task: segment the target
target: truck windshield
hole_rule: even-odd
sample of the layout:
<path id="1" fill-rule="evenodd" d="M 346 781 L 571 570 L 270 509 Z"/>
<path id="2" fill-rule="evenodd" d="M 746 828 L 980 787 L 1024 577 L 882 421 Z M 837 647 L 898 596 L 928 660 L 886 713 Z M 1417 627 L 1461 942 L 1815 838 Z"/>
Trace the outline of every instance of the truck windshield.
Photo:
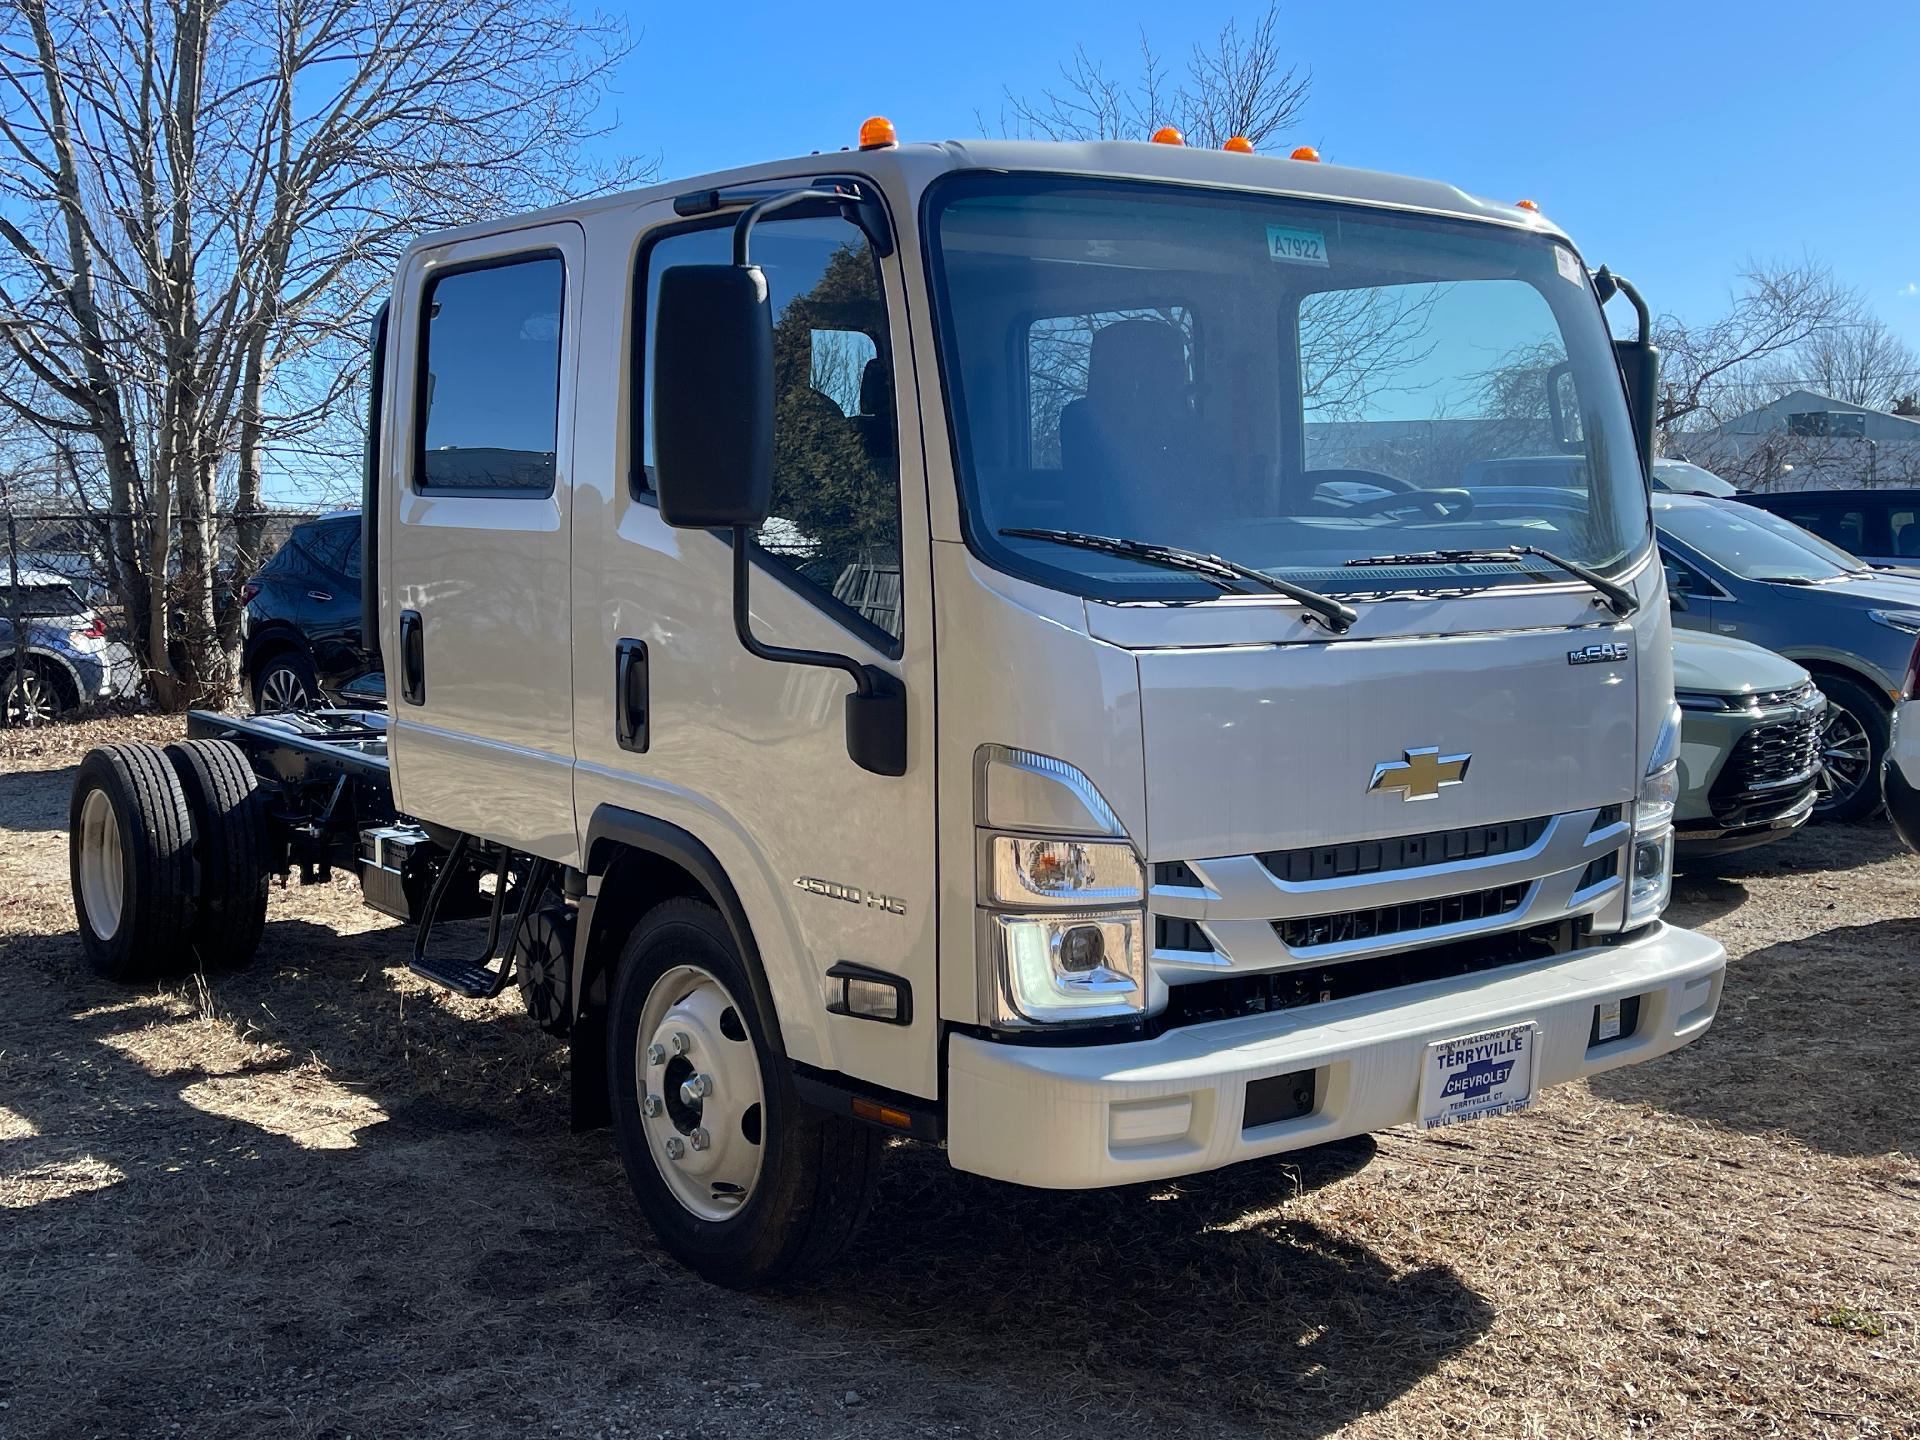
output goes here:
<path id="1" fill-rule="evenodd" d="M 1648 543 L 1647 498 L 1607 332 L 1580 260 L 1563 242 L 1513 227 L 1240 192 L 1060 176 L 967 174 L 946 180 L 931 194 L 929 236 L 956 453 L 973 544 L 996 565 L 1099 598 L 1206 598 L 1220 587 L 1109 550 L 1002 532 L 1054 530 L 1180 547 L 1223 558 L 1325 594 L 1483 586 L 1565 576 L 1549 565 L 1491 566 L 1430 555 L 1534 545 L 1601 573 L 1617 570 Z M 1389 554 L 1408 563 L 1349 565 Z"/>

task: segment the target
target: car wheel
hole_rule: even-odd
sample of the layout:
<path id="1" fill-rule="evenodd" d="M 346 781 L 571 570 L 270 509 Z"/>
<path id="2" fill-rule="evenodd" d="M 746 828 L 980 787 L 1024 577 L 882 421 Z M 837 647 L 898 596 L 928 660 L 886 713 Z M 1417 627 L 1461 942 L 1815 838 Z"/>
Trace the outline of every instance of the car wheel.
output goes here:
<path id="1" fill-rule="evenodd" d="M 284 651 L 272 656 L 254 678 L 255 713 L 270 713 L 313 709 L 319 702 L 316 668 L 298 651 Z"/>
<path id="2" fill-rule="evenodd" d="M 741 1289 L 812 1272 L 826 1265 L 850 1239 L 869 1203 L 882 1139 L 877 1131 L 802 1103 L 795 1090 L 789 1066 L 772 1045 L 745 965 L 720 915 L 706 903 L 680 898 L 660 904 L 641 920 L 624 949 L 609 1011 L 607 1069 L 616 1140 L 633 1190 L 663 1246 L 683 1263 L 712 1281 Z"/>
<path id="3" fill-rule="evenodd" d="M 1821 738 L 1823 766 L 1813 818 L 1825 821 L 1854 821 L 1873 813 L 1881 801 L 1877 777 L 1889 744 L 1891 727 L 1888 709 L 1865 686 L 1843 677 L 1821 676 L 1815 680 L 1828 702 Z"/>
<path id="4" fill-rule="evenodd" d="M 0 696 L 5 698 L 0 717 L 7 725 L 44 725 L 57 720 L 71 708 L 66 693 L 38 663 L 30 660 L 19 671 L 9 664 L 0 680 Z"/>

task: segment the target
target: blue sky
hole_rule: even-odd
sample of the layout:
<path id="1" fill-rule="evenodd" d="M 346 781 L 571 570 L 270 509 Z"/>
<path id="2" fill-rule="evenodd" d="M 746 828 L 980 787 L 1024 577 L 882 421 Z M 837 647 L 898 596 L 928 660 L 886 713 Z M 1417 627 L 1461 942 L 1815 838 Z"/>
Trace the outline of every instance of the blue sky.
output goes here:
<path id="1" fill-rule="evenodd" d="M 1655 307 L 1697 321 L 1717 314 L 1744 259 L 1816 254 L 1862 291 L 1903 338 L 1920 349 L 1920 9 L 1912 0 L 1813 7 L 1633 0 L 1602 6 L 1285 3 L 1280 21 L 1291 54 L 1313 70 L 1313 90 L 1297 140 L 1318 145 L 1329 160 L 1437 178 L 1497 199 L 1533 198 L 1574 236 L 1590 263 L 1607 263 L 1639 283 Z M 1175 59 L 1234 14 L 1253 19 L 1262 5 L 1130 6 L 1106 0 L 973 0 L 965 6 L 864 4 L 625 7 L 640 43 L 612 102 L 631 148 L 660 156 L 669 177 L 850 143 L 866 114 L 889 114 L 906 140 L 978 135 L 977 110 L 994 123 L 1004 90 L 1037 94 L 1078 43 L 1122 73 L 1131 70 L 1143 21 L 1162 54 Z"/>

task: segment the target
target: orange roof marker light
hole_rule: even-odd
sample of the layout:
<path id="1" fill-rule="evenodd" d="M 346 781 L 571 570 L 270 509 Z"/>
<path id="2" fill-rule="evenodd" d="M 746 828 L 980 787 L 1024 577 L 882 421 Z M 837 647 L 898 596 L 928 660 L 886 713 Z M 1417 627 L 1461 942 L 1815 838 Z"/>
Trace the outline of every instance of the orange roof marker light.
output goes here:
<path id="1" fill-rule="evenodd" d="M 1185 142 L 1182 132 L 1174 126 L 1169 125 L 1162 127 L 1155 131 L 1151 137 L 1151 142 L 1157 144 L 1183 146 Z"/>
<path id="2" fill-rule="evenodd" d="M 1517 208 L 1531 212 L 1538 213 L 1540 208 L 1536 201 L 1529 199 L 1520 199 L 1514 203 Z"/>
<path id="3" fill-rule="evenodd" d="M 882 116 L 873 116 L 864 121 L 859 130 L 859 148 L 863 151 L 896 146 L 898 142 L 896 128 L 891 120 Z"/>
<path id="4" fill-rule="evenodd" d="M 1229 152 L 1250 154 L 1255 152 L 1255 147 L 1253 143 L 1247 136 L 1235 135 L 1225 141 L 1222 148 Z"/>
<path id="5" fill-rule="evenodd" d="M 1311 146 L 1303 145 L 1291 151 L 1290 159 L 1311 163 L 1319 163 L 1321 158 L 1317 149 Z"/>

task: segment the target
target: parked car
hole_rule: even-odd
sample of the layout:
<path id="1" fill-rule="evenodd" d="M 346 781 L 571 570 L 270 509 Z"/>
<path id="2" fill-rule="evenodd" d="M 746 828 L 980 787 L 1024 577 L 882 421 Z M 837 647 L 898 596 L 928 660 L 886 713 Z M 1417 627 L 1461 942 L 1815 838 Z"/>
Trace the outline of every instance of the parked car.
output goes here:
<path id="1" fill-rule="evenodd" d="M 1754 644 L 1708 632 L 1676 631 L 1673 644 L 1675 692 L 1682 714 L 1676 834 L 1678 863 L 1696 868 L 1715 857 L 1768 842 L 1804 825 L 1816 804 L 1822 765 L 1821 735 L 1827 703 L 1805 668 Z"/>
<path id="2" fill-rule="evenodd" d="M 1829 702 L 1822 739 L 1824 767 L 1815 817 L 1846 820 L 1864 817 L 1880 804 L 1879 770 L 1888 748 L 1892 714 L 1920 633 L 1920 579 L 1871 570 L 1864 562 L 1778 517 L 1740 502 L 1657 493 L 1652 503 L 1677 627 L 1746 639 L 1804 665 Z"/>
<path id="3" fill-rule="evenodd" d="M 335 513 L 294 526 L 286 542 L 241 589 L 242 677 L 258 712 L 304 709 L 339 699 L 347 686 L 365 681 L 376 666 L 361 642 L 361 536 L 359 511 Z"/>
<path id="4" fill-rule="evenodd" d="M 53 572 L 22 570 L 16 592 L 10 569 L 0 568 L 0 714 L 8 724 L 46 723 L 90 703 L 132 692 L 137 686 L 137 672 L 127 649 L 109 640 L 101 615 L 89 608 L 66 578 Z M 25 635 L 25 665 L 16 667 L 16 640 L 12 618 L 17 611 Z"/>
<path id="5" fill-rule="evenodd" d="M 1744 501 L 1788 520 L 1875 566 L 1920 567 L 1920 489 L 1857 490 L 1844 489 L 1742 495 Z"/>
<path id="6" fill-rule="evenodd" d="M 1658 492 L 1704 495 L 1722 498 L 1738 497 L 1744 493 L 1728 481 L 1702 467 L 1682 460 L 1658 459 L 1652 463 L 1652 488 Z"/>
<path id="7" fill-rule="evenodd" d="M 1883 797 L 1889 818 L 1899 836 L 1910 849 L 1920 851 L 1920 648 L 1904 682 L 1902 698 L 1895 710 L 1888 754 L 1882 770 Z"/>

